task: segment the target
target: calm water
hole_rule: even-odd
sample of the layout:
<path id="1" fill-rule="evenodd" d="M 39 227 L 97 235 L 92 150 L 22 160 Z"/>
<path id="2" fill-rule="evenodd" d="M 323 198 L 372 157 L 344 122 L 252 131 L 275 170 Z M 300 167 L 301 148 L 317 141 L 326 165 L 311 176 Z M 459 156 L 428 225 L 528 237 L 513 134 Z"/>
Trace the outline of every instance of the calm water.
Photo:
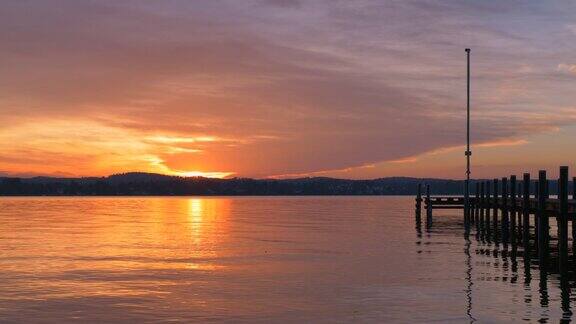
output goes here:
<path id="1" fill-rule="evenodd" d="M 0 198 L 0 319 L 1 323 L 22 322 L 46 323 L 127 321 L 132 322 L 388 322 L 501 322 L 535 320 L 555 322 L 570 315 L 567 304 L 574 298 L 555 276 L 542 277 L 534 266 L 502 253 L 503 247 L 478 240 L 472 235 L 468 241 L 464 238 L 459 211 L 436 212 L 433 227 L 418 234 L 415 226 L 413 197 L 281 197 L 277 198 Z"/>

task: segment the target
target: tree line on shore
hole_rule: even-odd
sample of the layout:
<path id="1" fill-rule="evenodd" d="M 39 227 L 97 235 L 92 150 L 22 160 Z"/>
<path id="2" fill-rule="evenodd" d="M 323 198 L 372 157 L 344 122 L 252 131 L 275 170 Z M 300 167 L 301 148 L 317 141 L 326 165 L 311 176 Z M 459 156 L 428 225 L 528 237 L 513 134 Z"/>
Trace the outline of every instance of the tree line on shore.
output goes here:
<path id="1" fill-rule="evenodd" d="M 462 194 L 463 181 L 459 180 L 435 179 L 425 179 L 402 177 L 395 177 L 366 180 L 353 180 L 318 177 L 291 179 L 261 179 L 239 178 L 221 179 L 198 177 L 180 177 L 157 174 L 132 172 L 104 177 L 67 178 L 38 177 L 28 178 L 0 177 L 0 195 L 9 196 L 84 196 L 125 195 L 129 196 L 148 195 L 168 196 L 175 195 L 415 195 L 418 183 L 431 184 L 432 194 Z"/>

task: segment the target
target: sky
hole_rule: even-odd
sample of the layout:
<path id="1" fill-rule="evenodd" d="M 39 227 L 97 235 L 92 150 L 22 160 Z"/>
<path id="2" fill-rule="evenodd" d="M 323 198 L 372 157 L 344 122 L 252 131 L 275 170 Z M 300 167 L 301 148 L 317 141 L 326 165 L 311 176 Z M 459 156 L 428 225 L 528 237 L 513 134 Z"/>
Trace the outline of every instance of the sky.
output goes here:
<path id="1" fill-rule="evenodd" d="M 560 164 L 576 167 L 576 54 L 576 1 L 432 0 L 196 0 L 7 0 L 0 2 L 0 174 L 12 176 L 99 176 L 132 171 L 152 172 L 186 176 L 279 178 L 313 176 L 326 176 L 357 179 L 396 176 L 463 178 L 465 163 L 466 46 L 472 48 L 472 177 L 497 177 L 544 169 L 555 175 Z"/>

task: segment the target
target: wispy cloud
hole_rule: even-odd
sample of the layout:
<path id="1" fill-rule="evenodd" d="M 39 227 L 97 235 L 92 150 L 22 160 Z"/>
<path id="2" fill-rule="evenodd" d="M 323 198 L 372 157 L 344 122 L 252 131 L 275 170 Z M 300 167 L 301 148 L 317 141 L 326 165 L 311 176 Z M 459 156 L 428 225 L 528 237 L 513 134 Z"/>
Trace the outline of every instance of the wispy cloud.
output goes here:
<path id="1" fill-rule="evenodd" d="M 560 63 L 562 64 L 558 64 L 557 69 L 559 71 L 566 72 L 574 74 L 576 74 L 576 64 L 570 64 Z"/>

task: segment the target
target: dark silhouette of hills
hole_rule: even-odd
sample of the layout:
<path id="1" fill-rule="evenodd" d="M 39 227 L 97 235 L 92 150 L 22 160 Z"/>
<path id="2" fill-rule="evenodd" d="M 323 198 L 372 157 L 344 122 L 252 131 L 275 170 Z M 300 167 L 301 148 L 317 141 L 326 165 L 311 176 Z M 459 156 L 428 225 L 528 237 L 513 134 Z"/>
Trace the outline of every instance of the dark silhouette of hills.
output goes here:
<path id="1" fill-rule="evenodd" d="M 167 196 L 172 195 L 412 195 L 416 194 L 417 183 L 426 183 L 431 185 L 433 194 L 462 194 L 463 181 L 457 180 L 435 179 L 424 179 L 404 177 L 393 177 L 368 180 L 351 180 L 320 177 L 289 179 L 258 179 L 242 178 L 220 179 L 197 177 L 181 177 L 139 172 L 132 172 L 102 177 L 62 178 L 44 177 L 24 178 L 0 177 L 0 195 L 11 196 L 40 196 L 44 195 L 55 196 L 130 195 L 128 196 L 149 195 Z M 551 190 L 554 190 L 555 184 L 551 182 Z"/>

